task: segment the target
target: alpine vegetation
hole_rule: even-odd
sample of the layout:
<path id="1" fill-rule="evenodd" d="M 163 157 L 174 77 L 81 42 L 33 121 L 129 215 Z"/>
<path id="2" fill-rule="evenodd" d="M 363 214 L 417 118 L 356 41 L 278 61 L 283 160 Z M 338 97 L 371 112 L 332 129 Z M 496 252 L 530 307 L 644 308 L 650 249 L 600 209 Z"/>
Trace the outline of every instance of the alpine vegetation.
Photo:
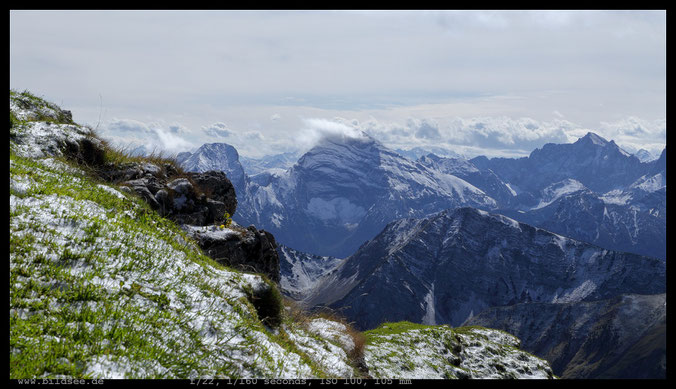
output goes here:
<path id="1" fill-rule="evenodd" d="M 10 265 L 10 378 L 338 378 L 361 377 L 384 378 L 402 377 L 421 378 L 552 378 L 548 362 L 517 350 L 518 342 L 513 336 L 486 329 L 473 328 L 464 330 L 433 326 L 363 335 L 344 322 L 311 315 L 299 319 L 282 296 L 274 278 L 259 273 L 275 269 L 276 240 L 254 227 L 244 228 L 228 221 L 236 203 L 228 200 L 227 182 L 217 177 L 218 187 L 205 190 L 212 178 L 191 176 L 180 170 L 171 158 L 130 156 L 112 148 L 90 129 L 74 123 L 70 113 L 29 93 L 10 91 Z M 407 362 L 406 370 L 394 366 L 423 336 L 431 344 L 426 354 Z M 247 272 L 247 258 L 259 254 L 264 261 L 251 258 L 255 272 Z M 214 244 L 213 237 L 226 239 Z"/>

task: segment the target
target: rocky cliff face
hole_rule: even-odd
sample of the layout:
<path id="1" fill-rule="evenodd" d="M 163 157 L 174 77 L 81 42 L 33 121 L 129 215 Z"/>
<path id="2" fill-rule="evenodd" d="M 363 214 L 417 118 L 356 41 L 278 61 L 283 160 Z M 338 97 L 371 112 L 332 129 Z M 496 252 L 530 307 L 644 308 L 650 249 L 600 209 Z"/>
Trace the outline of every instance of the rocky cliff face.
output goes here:
<path id="1" fill-rule="evenodd" d="M 623 293 L 662 294 L 666 288 L 665 263 L 657 259 L 603 249 L 515 221 L 506 217 L 470 208 L 462 208 L 442 212 L 425 219 L 403 219 L 388 225 L 382 233 L 364 245 L 317 288 L 310 300 L 313 305 L 324 304 L 338 308 L 361 328 L 372 328 L 384 320 L 406 320 L 432 324 L 446 323 L 456 326 L 487 308 L 526 302 L 560 303 L 586 301 L 607 298 Z"/>
<path id="2" fill-rule="evenodd" d="M 544 206 L 526 211 L 502 210 L 496 211 L 515 219 L 559 234 L 607 248 L 650 256 L 666 260 L 666 218 L 659 215 L 666 213 L 666 189 L 648 194 L 629 205 L 625 203 L 613 203 L 583 187 L 578 187 L 570 193 L 564 194 Z"/>
<path id="3" fill-rule="evenodd" d="M 549 360 L 555 373 L 563 378 L 643 378 L 666 379 L 666 294 L 652 295 L 621 295 L 608 299 L 579 303 L 528 303 L 487 309 L 466 321 L 464 325 L 478 325 L 510 331 L 522 340 L 521 348 Z"/>
<path id="4" fill-rule="evenodd" d="M 281 291 L 286 295 L 300 302 L 327 276 L 333 273 L 336 269 L 344 260 L 339 258 L 315 255 L 304 253 L 278 243 L 277 248 L 280 264 L 280 283 Z"/>

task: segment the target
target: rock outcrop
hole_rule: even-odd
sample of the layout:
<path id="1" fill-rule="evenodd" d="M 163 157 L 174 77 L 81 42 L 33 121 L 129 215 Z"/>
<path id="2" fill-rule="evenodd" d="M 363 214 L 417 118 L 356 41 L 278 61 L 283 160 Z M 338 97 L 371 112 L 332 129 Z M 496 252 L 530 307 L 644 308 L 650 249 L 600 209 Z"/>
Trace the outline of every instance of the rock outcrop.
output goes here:
<path id="1" fill-rule="evenodd" d="M 237 203 L 232 184 L 223 172 L 189 173 L 180 176 L 171 163 L 158 164 L 130 162 L 118 166 L 112 165 L 104 166 L 100 174 L 109 181 L 127 188 L 127 192 L 134 192 L 146 201 L 151 207 L 162 215 L 180 224 L 198 225 L 219 224 L 225 221 L 227 212 L 230 216 L 235 212 Z"/>
<path id="2" fill-rule="evenodd" d="M 205 254 L 222 264 L 239 270 L 264 274 L 272 281 L 279 283 L 280 279 L 280 266 L 276 243 L 273 235 L 265 230 L 259 230 L 252 226 L 245 228 L 234 226 L 230 228 L 224 228 L 213 226 L 195 226 L 183 225 L 184 230 L 199 244 Z"/>
<path id="3" fill-rule="evenodd" d="M 197 242 L 205 254 L 218 262 L 241 270 L 262 273 L 275 282 L 279 282 L 280 278 L 279 258 L 276 249 L 275 237 L 269 232 L 256 229 L 253 225 L 246 228 L 226 229 L 237 233 L 212 233 L 221 231 L 218 225 L 230 222 L 229 218 L 236 212 L 237 202 L 233 185 L 223 172 L 209 171 L 201 173 L 189 172 L 183 177 L 172 178 L 166 174 L 167 169 L 146 163 L 129 166 L 122 170 L 123 179 L 119 184 L 136 193 L 145 200 L 162 215 L 183 226 Z"/>

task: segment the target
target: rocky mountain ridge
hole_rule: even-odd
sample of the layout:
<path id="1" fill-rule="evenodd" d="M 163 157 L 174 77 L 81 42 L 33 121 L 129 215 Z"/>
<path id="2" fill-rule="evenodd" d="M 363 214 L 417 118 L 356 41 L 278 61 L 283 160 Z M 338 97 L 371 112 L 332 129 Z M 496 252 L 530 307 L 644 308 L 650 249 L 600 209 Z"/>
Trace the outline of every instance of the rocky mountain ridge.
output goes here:
<path id="1" fill-rule="evenodd" d="M 309 305 L 326 305 L 339 308 L 362 329 L 371 328 L 386 319 L 420 321 L 425 324 L 445 323 L 459 325 L 472 316 L 489 307 L 511 305 L 521 302 L 548 302 L 557 303 L 596 300 L 623 293 L 663 293 L 666 287 L 666 264 L 659 259 L 606 250 L 534 227 L 497 214 L 490 214 L 471 207 L 444 211 L 424 219 L 402 219 L 389 224 L 378 236 L 364 245 L 340 266 L 337 271 L 320 284 L 308 300 Z"/>
<path id="2" fill-rule="evenodd" d="M 345 257 L 353 252 L 369 237 L 374 236 L 390 221 L 400 217 L 419 216 L 451 207 L 466 205 L 488 208 L 496 206 L 496 202 L 474 186 L 457 177 L 428 169 L 422 165 L 411 161 L 388 149 L 379 142 L 365 135 L 357 138 L 326 138 L 302 156 L 295 165 L 283 173 L 271 174 L 239 187 L 234 183 L 237 193 L 246 193 L 247 200 L 240 200 L 237 222 L 259 225 L 272 232 L 280 242 L 301 251 L 339 257 Z M 191 155 L 194 160 L 209 160 L 208 149 Z M 195 165 L 186 160 L 183 165 L 187 170 L 200 171 L 203 165 Z"/>

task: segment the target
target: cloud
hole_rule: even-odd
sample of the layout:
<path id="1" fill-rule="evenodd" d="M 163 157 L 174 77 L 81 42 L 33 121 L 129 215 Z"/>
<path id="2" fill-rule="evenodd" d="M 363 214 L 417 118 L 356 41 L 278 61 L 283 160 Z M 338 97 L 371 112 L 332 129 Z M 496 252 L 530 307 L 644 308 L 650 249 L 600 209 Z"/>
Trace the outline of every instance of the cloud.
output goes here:
<path id="1" fill-rule="evenodd" d="M 214 123 L 207 127 L 203 127 L 202 130 L 208 135 L 213 137 L 226 138 L 230 137 L 234 133 L 226 127 L 228 126 L 222 122 Z"/>
<path id="2" fill-rule="evenodd" d="M 28 89 L 56 102 L 64 101 L 78 123 L 97 123 L 103 112 L 118 118 L 160 118 L 168 122 L 179 120 L 187 127 L 155 125 L 123 119 L 109 125 L 111 137 L 174 147 L 188 142 L 222 140 L 257 154 L 298 143 L 296 138 L 314 141 L 327 134 L 349 136 L 350 131 L 325 129 L 339 123 L 390 144 L 407 148 L 432 144 L 490 152 L 526 153 L 546 142 L 573 141 L 580 132 L 592 130 L 618 143 L 664 145 L 659 124 L 620 120 L 627 115 L 653 120 L 666 117 L 666 11 L 458 11 L 277 12 L 201 11 L 184 12 L 14 11 L 10 12 L 10 88 Z M 335 124 L 305 122 L 297 118 L 318 118 Z M 260 136 L 240 130 L 257 128 Z M 252 127 L 252 122 L 265 122 L 266 126 Z M 230 127 L 214 125 L 225 119 Z M 570 125 L 550 118 L 564 119 L 563 112 Z M 532 123 L 518 118 L 536 118 Z"/>
<path id="3" fill-rule="evenodd" d="M 441 138 L 437 123 L 432 120 L 425 119 L 421 120 L 409 119 L 408 128 L 417 128 L 415 131 L 415 137 L 420 138 L 428 139 L 432 140 Z"/>
<path id="4" fill-rule="evenodd" d="M 169 125 L 167 127 L 168 132 L 175 135 L 182 135 L 184 136 L 190 134 L 190 130 L 186 127 L 180 124 L 176 123 Z"/>
<path id="5" fill-rule="evenodd" d="M 243 134 L 244 139 L 248 141 L 257 141 L 261 142 L 265 140 L 265 138 L 261 132 L 257 131 L 248 131 Z"/>
<path id="6" fill-rule="evenodd" d="M 347 138 L 356 139 L 362 139 L 367 138 L 367 135 L 359 129 L 343 123 L 344 119 L 338 118 L 331 120 L 319 118 L 308 118 L 303 120 L 304 127 L 296 139 L 301 147 L 305 149 L 310 148 L 325 139 L 342 141 Z"/>
<path id="7" fill-rule="evenodd" d="M 177 152 L 186 150 L 192 148 L 194 145 L 190 142 L 184 139 L 179 135 L 172 129 L 165 129 L 157 127 L 153 129 L 163 149 L 170 152 Z"/>
<path id="8" fill-rule="evenodd" d="M 580 127 L 566 120 L 556 119 L 549 121 L 540 121 L 526 117 L 517 119 L 501 116 L 503 117 L 485 117 L 465 118 L 455 117 L 421 118 L 409 117 L 404 122 L 388 121 L 380 121 L 374 118 L 361 122 L 345 119 L 336 119 L 335 121 L 356 131 L 365 133 L 393 149 L 410 149 L 416 147 L 443 147 L 456 152 L 470 156 L 480 155 L 495 156 L 524 156 L 547 143 L 568 143 L 577 139 L 569 135 L 570 132 L 579 131 Z"/>
<path id="9" fill-rule="evenodd" d="M 631 152 L 642 148 L 647 150 L 654 155 L 659 155 L 666 145 L 666 120 L 663 119 L 651 121 L 632 116 L 611 122 L 602 122 L 597 132 L 606 139 L 613 140 L 622 147 Z"/>
<path id="10" fill-rule="evenodd" d="M 167 125 L 160 123 L 145 123 L 140 121 L 129 119 L 113 119 L 103 125 L 101 131 L 102 137 L 110 141 L 114 144 L 126 148 L 134 148 L 139 146 L 143 146 L 148 150 L 153 150 L 164 151 L 172 153 L 186 150 L 195 146 L 193 143 L 187 140 L 191 135 L 191 131 L 186 127 L 178 123 Z"/>
<path id="11" fill-rule="evenodd" d="M 135 120 L 127 119 L 120 119 L 114 118 L 105 125 L 105 131 L 115 134 L 124 134 L 132 136 L 141 136 L 151 134 L 152 130 L 144 123 Z"/>

